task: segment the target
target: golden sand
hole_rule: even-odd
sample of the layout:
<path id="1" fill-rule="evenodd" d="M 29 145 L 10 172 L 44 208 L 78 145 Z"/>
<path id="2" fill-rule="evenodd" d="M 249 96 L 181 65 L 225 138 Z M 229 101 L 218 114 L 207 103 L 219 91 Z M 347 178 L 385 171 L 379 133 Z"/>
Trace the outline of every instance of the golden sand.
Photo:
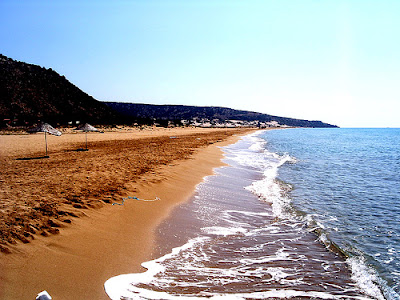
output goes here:
<path id="1" fill-rule="evenodd" d="M 102 288 L 105 281 L 115 275 L 142 271 L 140 263 L 154 258 L 152 252 L 154 248 L 154 230 L 175 206 L 191 196 L 196 185 L 217 166 L 221 165 L 222 154 L 218 146 L 234 141 L 235 136 L 249 131 L 244 129 L 156 129 L 138 130 L 127 128 L 103 133 L 91 133 L 87 134 L 89 151 L 74 151 L 85 146 L 85 133 L 67 133 L 59 137 L 47 135 L 48 159 L 16 160 L 44 156 L 45 145 L 44 134 L 26 135 L 0 135 L 0 162 L 2 166 L 0 176 L 0 248 L 0 299 L 34 299 L 37 293 L 47 290 L 54 299 L 109 299 Z M 115 202 L 121 203 L 124 197 L 137 197 L 141 199 L 161 199 L 151 202 L 127 199 L 124 205 L 111 205 Z"/>

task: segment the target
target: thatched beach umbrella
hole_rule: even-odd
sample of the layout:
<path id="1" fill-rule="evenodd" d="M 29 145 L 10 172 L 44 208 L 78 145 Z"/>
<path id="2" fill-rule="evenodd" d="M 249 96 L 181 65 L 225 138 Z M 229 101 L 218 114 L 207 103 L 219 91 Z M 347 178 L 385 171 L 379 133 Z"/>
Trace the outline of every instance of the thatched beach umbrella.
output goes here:
<path id="1" fill-rule="evenodd" d="M 91 125 L 87 123 L 84 123 L 86 124 L 80 125 L 74 130 L 80 130 L 85 132 L 86 142 L 86 149 L 84 150 L 88 150 L 87 145 L 87 132 L 98 132 L 99 130 Z"/>
<path id="2" fill-rule="evenodd" d="M 57 136 L 61 136 L 62 134 L 62 133 L 51 126 L 50 124 L 46 123 L 42 123 L 37 126 L 28 130 L 29 133 L 44 132 L 45 134 L 46 152 L 46 157 L 48 157 L 47 142 L 47 133 Z"/>

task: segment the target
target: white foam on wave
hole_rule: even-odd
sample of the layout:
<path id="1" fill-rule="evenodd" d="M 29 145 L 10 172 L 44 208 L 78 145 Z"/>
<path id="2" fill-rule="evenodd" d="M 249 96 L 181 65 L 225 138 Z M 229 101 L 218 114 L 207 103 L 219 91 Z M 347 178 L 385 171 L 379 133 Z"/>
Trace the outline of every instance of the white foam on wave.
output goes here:
<path id="1" fill-rule="evenodd" d="M 256 136 L 252 136 L 249 138 L 254 140 L 252 141 L 256 141 L 249 147 L 249 150 L 256 152 L 263 152 L 267 143 L 266 141 L 262 140 Z"/>
<path id="2" fill-rule="evenodd" d="M 190 240 L 182 246 L 173 248 L 171 252 L 157 259 L 143 263 L 142 266 L 148 270 L 143 273 L 137 273 L 118 275 L 107 280 L 104 284 L 104 288 L 108 296 L 113 300 L 118 300 L 125 297 L 132 299 L 140 299 L 144 297 L 147 299 L 171 299 L 167 293 L 152 291 L 147 289 L 136 287 L 140 284 L 148 284 L 153 281 L 156 275 L 165 271 L 166 267 L 162 265 L 162 262 L 176 256 L 181 252 L 190 248 L 197 244 L 201 243 L 208 239 L 207 237 L 198 237 Z"/>
<path id="3" fill-rule="evenodd" d="M 276 299 L 289 299 L 296 298 L 305 297 L 313 299 L 327 299 L 336 300 L 334 299 L 342 300 L 346 299 L 359 300 L 372 300 L 368 297 L 350 296 L 341 295 L 337 296 L 326 292 L 308 291 L 303 291 L 284 289 L 275 289 L 267 291 L 247 293 L 229 294 L 230 293 L 222 294 L 203 292 L 195 296 L 173 295 L 163 292 L 149 291 L 146 295 L 134 294 L 128 297 L 128 299 L 158 299 L 173 300 L 177 299 L 184 300 L 209 299 L 216 300 L 234 300 L 257 299 L 267 299 L 271 298 Z"/>
<path id="4" fill-rule="evenodd" d="M 297 163 L 296 159 L 287 154 L 280 155 L 276 153 L 268 151 L 265 147 L 267 142 L 258 136 L 264 132 L 260 131 L 242 138 L 243 142 L 248 144 L 247 149 L 232 149 L 228 151 L 228 157 L 240 165 L 253 168 L 259 171 L 262 175 L 262 179 L 254 182 L 246 188 L 256 195 L 264 201 L 271 203 L 275 217 L 289 217 L 289 215 L 285 212 L 290 205 L 290 199 L 284 195 L 282 188 L 277 180 L 279 168 L 286 163 Z"/>
<path id="5" fill-rule="evenodd" d="M 338 296 L 326 292 L 310 291 L 303 291 L 284 289 L 274 289 L 269 291 L 246 293 L 229 294 L 229 293 L 222 294 L 202 292 L 195 296 L 191 295 L 187 296 L 183 295 L 172 295 L 164 292 L 152 291 L 146 291 L 146 293 L 137 293 L 132 291 L 129 296 L 125 296 L 126 299 L 148 299 L 159 300 L 157 299 L 173 300 L 177 299 L 182 300 L 210 299 L 217 300 L 234 300 L 257 299 L 267 299 L 271 298 L 276 299 L 288 299 L 304 297 L 312 299 L 335 299 L 342 300 L 346 299 L 359 300 L 371 300 L 371 297 L 349 296 L 342 295 Z M 110 298 L 113 300 L 122 299 L 120 298 Z"/>
<path id="6" fill-rule="evenodd" d="M 276 154 L 272 153 L 266 153 L 265 158 L 266 162 L 264 163 L 265 167 L 262 179 L 254 182 L 246 188 L 256 195 L 261 199 L 269 203 L 271 203 L 273 212 L 276 217 L 289 217 L 286 212 L 288 207 L 290 206 L 290 199 L 284 195 L 284 192 L 281 187 L 277 179 L 279 167 L 288 162 L 295 162 L 295 159 L 294 159 L 288 155 L 280 156 Z"/>
<path id="7" fill-rule="evenodd" d="M 285 248 L 282 248 L 277 251 L 275 255 L 270 255 L 261 257 L 253 258 L 244 258 L 240 260 L 240 263 L 245 265 L 258 264 L 263 264 L 269 262 L 276 261 L 293 260 L 288 253 L 285 252 Z"/>
<path id="8" fill-rule="evenodd" d="M 263 217 L 270 217 L 271 215 L 270 213 L 266 212 L 253 212 L 247 211 L 229 210 L 225 210 L 220 217 L 222 221 L 223 220 L 228 224 L 230 228 L 240 228 L 241 232 L 242 233 L 246 233 L 246 235 L 250 235 L 254 230 L 253 228 L 251 231 L 243 231 L 243 229 L 248 229 L 250 225 L 246 222 L 246 218 Z M 240 217 L 239 219 L 236 217 Z"/>
<path id="9" fill-rule="evenodd" d="M 346 299 L 363 300 L 372 299 L 368 297 L 347 296 L 343 295 L 337 296 L 326 292 L 308 291 L 303 291 L 284 289 L 280 289 L 278 290 L 274 289 L 268 291 L 248 293 L 242 293 L 233 295 L 225 294 L 221 295 L 209 294 L 207 295 L 212 295 L 209 299 L 265 299 L 272 298 L 289 299 L 294 298 L 305 297 L 313 299 Z M 195 297 L 190 299 L 200 299 Z"/>
<path id="10" fill-rule="evenodd" d="M 245 147 L 237 148 L 225 147 L 225 156 L 233 160 L 239 164 L 245 167 L 250 167 L 260 171 L 263 171 L 265 168 L 265 148 L 266 141 L 258 137 L 262 132 L 257 132 L 252 134 L 242 137 L 241 142 L 244 143 Z"/>
<path id="11" fill-rule="evenodd" d="M 269 291 L 244 293 L 222 293 L 200 292 L 197 294 L 171 294 L 163 291 L 150 289 L 147 285 L 161 286 L 179 284 L 167 277 L 160 276 L 167 268 L 161 264 L 182 254 L 183 256 L 180 261 L 184 260 L 185 255 L 183 252 L 197 246 L 201 246 L 210 239 L 203 237 L 190 240 L 183 246 L 174 248 L 171 252 L 158 259 L 141 264 L 148 270 L 144 273 L 132 274 L 127 274 L 116 276 L 107 280 L 104 286 L 106 293 L 113 300 L 122 299 L 178 299 L 182 300 L 191 299 L 263 299 L 271 297 L 278 298 L 303 297 L 317 297 L 321 299 L 336 299 L 335 295 L 313 291 L 279 290 L 274 289 Z M 203 266 L 200 270 L 193 262 L 180 266 L 174 266 L 181 269 L 184 268 L 186 273 L 193 271 L 205 275 L 209 284 L 217 286 L 228 284 L 239 280 L 240 276 L 262 276 L 266 274 L 270 275 L 272 280 L 284 282 L 291 274 L 287 273 L 285 269 L 278 267 L 246 269 L 246 262 L 242 268 L 227 269 L 208 267 Z M 278 251 L 272 259 L 285 259 L 286 255 L 283 249 Z M 190 282 L 191 287 L 196 286 L 196 282 Z M 200 287 L 204 282 L 200 282 L 197 283 Z M 248 263 L 253 265 L 254 261 L 248 261 Z M 182 282 L 180 282 L 181 287 L 186 285 Z"/>
<path id="12" fill-rule="evenodd" d="M 225 236 L 241 234 L 244 234 L 248 231 L 244 228 L 238 227 L 239 228 L 225 227 L 218 226 L 214 226 L 212 227 L 208 227 L 202 228 L 202 232 L 203 231 L 208 234 L 216 235 L 220 235 Z"/>
<path id="13" fill-rule="evenodd" d="M 355 256 L 347 259 L 347 263 L 348 263 L 351 269 L 352 273 L 352 278 L 356 283 L 362 291 L 363 291 L 367 294 L 375 298 L 380 300 L 384 300 L 385 298 L 382 293 L 378 286 L 379 286 L 380 277 L 376 273 L 376 271 L 371 268 L 367 266 L 364 256 Z"/>

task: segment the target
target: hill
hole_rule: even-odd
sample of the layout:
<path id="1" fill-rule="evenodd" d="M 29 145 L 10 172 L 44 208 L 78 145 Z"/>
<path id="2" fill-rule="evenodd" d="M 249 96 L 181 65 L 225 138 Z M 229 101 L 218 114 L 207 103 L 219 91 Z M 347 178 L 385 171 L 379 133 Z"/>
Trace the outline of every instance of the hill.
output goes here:
<path id="1" fill-rule="evenodd" d="M 131 103 L 110 102 L 103 102 L 117 112 L 127 117 L 139 119 L 176 120 L 185 120 L 202 119 L 223 121 L 232 120 L 248 121 L 246 122 L 257 121 L 266 123 L 269 122 L 276 122 L 282 125 L 297 127 L 309 127 L 316 128 L 337 127 L 337 126 L 321 122 L 322 121 L 312 121 L 297 119 L 274 116 L 255 112 L 231 109 L 232 108 L 216 107 L 186 106 L 184 105 L 158 105 Z"/>
<path id="2" fill-rule="evenodd" d="M 168 121 L 185 120 L 206 120 L 223 122 L 229 120 L 237 120 L 248 122 L 278 123 L 284 125 L 298 127 L 337 127 L 320 121 L 311 121 L 280 117 L 249 111 L 237 110 L 221 107 L 209 107 L 174 105 L 156 105 L 132 103 L 110 102 L 100 102 L 84 92 L 53 70 L 44 68 L 40 66 L 17 61 L 0 54 L 0 121 L 2 125 L 9 123 L 16 125 L 30 125 L 39 121 L 44 121 L 56 125 L 63 125 L 70 121 L 90 122 L 96 124 L 130 124 L 134 123 L 145 124 L 152 124 L 155 120 L 163 125 L 167 125 Z"/>
<path id="3" fill-rule="evenodd" d="M 18 124 L 32 123 L 40 120 L 56 124 L 63 124 L 69 121 L 78 120 L 87 122 L 102 123 L 107 123 L 116 118 L 116 113 L 103 103 L 97 100 L 85 93 L 62 76 L 50 68 L 48 69 L 35 65 L 17 61 L 0 54 L 0 120 L 8 119 L 13 120 Z"/>

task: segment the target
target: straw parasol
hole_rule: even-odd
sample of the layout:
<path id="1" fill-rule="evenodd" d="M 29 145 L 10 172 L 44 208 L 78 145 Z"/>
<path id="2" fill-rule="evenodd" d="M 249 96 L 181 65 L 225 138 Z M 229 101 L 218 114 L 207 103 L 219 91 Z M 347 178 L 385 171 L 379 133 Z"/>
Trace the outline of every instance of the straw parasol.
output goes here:
<path id="1" fill-rule="evenodd" d="M 47 133 L 57 136 L 61 136 L 62 134 L 62 133 L 51 126 L 50 124 L 46 123 L 41 123 L 35 127 L 28 130 L 29 133 L 44 132 L 45 134 L 46 152 L 46 156 L 44 157 L 48 157 L 47 142 Z"/>
<path id="2" fill-rule="evenodd" d="M 98 132 L 99 130 L 93 126 L 87 123 L 80 125 L 74 130 L 80 130 L 85 132 L 86 142 L 86 149 L 78 149 L 81 150 L 88 150 L 87 145 L 87 132 Z"/>

